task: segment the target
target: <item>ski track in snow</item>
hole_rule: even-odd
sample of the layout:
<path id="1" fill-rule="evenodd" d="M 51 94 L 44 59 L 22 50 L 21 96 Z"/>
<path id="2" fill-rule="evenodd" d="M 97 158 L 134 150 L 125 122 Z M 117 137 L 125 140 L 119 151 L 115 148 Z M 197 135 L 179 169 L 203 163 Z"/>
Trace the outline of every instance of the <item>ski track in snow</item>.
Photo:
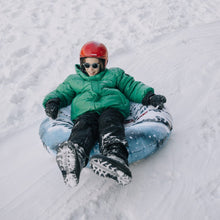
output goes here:
<path id="1" fill-rule="evenodd" d="M 135 0 L 101 1 L 77 0 L 73 2 L 54 0 L 40 1 L 8 0 L 0 5 L 0 63 L 1 71 L 0 80 L 1 102 L 5 104 L 1 111 L 0 135 L 1 139 L 0 182 L 1 186 L 0 219 L 10 220 L 15 219 L 80 219 L 110 219 L 131 220 L 135 219 L 194 220 L 220 220 L 220 180 L 219 163 L 220 153 L 219 147 L 220 137 L 220 87 L 220 2 L 216 0 L 209 1 L 195 0 L 189 1 L 157 0 L 139 1 Z M 161 151 L 149 158 L 132 165 L 133 182 L 125 187 L 117 186 L 113 181 L 100 178 L 87 169 L 83 170 L 78 187 L 70 190 L 64 186 L 61 174 L 54 160 L 43 148 L 38 135 L 39 124 L 45 116 L 41 103 L 44 96 L 73 72 L 73 65 L 78 62 L 78 54 L 81 46 L 87 41 L 92 39 L 104 42 L 109 49 L 110 57 L 109 66 L 120 66 L 136 78 L 155 88 L 156 93 L 164 94 L 168 101 L 167 105 L 174 119 L 174 129 L 172 135 Z"/>

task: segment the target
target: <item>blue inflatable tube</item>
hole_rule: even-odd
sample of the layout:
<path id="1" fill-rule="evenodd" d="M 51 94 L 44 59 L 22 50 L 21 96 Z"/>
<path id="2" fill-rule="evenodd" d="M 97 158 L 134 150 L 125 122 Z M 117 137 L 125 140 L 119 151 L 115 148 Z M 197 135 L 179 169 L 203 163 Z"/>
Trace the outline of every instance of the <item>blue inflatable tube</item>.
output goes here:
<path id="1" fill-rule="evenodd" d="M 131 103 L 130 108 L 130 113 L 129 117 L 125 121 L 125 132 L 128 143 L 128 147 L 129 155 L 128 160 L 129 164 L 145 158 L 149 156 L 158 150 L 163 145 L 164 141 L 168 139 L 172 129 L 172 118 L 166 109 L 160 110 L 151 106 L 147 107 L 140 104 L 135 103 Z M 73 123 L 70 119 L 70 106 L 67 107 L 61 109 L 56 120 L 52 120 L 51 118 L 47 118 L 40 124 L 39 134 L 44 147 L 45 147 L 50 154 L 56 155 L 57 148 L 59 144 L 69 139 Z M 98 142 L 91 151 L 90 156 L 95 154 L 99 154 L 99 147 Z"/>

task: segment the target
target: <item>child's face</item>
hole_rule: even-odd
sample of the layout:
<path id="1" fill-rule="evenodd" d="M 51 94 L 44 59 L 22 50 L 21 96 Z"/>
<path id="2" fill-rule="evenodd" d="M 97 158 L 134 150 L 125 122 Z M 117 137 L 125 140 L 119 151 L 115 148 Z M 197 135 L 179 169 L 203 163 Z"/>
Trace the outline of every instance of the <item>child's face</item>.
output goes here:
<path id="1" fill-rule="evenodd" d="M 99 59 L 95 58 L 86 58 L 84 64 L 83 64 L 85 68 L 85 69 L 89 76 L 93 76 L 97 74 L 98 72 L 99 74 L 100 66 Z"/>

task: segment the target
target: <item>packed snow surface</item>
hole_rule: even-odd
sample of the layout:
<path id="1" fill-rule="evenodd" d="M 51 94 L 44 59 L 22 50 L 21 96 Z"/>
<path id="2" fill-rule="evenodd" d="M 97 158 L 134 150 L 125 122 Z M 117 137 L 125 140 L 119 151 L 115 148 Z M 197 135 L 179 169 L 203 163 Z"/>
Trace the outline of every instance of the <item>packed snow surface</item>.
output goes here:
<path id="1" fill-rule="evenodd" d="M 161 219 L 166 220 L 220 220 L 220 214 L 220 65 L 220 0 L 214 0 L 141 0 L 111 0 L 77 0 L 73 1 L 61 0 L 0 0 L 0 90 L 1 94 L 0 157 L 0 219 L 9 220 L 19 219 L 23 220 L 36 219 L 84 219 L 157 220 Z M 139 80 L 155 88 L 155 93 L 165 95 L 168 101 L 166 105 L 173 117 L 174 129 L 164 148 L 151 157 L 130 166 L 133 176 L 132 183 L 124 187 L 116 185 L 113 181 L 97 177 L 88 167 L 82 171 L 79 185 L 71 190 L 64 185 L 61 174 L 54 159 L 44 149 L 38 135 L 39 126 L 45 115 L 41 102 L 45 95 L 59 84 L 70 74 L 74 73 L 74 64 L 79 62 L 79 52 L 82 45 L 89 40 L 102 41 L 109 49 L 109 60 L 108 67 L 120 67 Z"/>

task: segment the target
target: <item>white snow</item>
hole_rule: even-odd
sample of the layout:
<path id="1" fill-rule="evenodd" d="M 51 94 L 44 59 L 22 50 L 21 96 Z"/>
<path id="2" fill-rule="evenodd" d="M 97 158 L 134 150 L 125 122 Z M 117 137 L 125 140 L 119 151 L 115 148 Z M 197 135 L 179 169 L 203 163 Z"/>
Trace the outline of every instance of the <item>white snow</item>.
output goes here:
<path id="1" fill-rule="evenodd" d="M 59 0 L 0 0 L 0 90 L 1 94 L 0 123 L 0 219 L 8 220 L 15 219 L 27 220 L 32 219 L 85 219 L 156 220 L 160 219 L 167 220 L 220 220 L 220 214 L 220 104 L 220 0 L 214 0 L 174 0 L 111 0 L 77 0 L 73 1 Z M 151 157 L 130 166 L 133 176 L 132 183 L 124 187 L 116 185 L 113 181 L 103 179 L 95 175 L 88 169 L 83 170 L 79 185 L 73 189 L 69 189 L 64 185 L 61 174 L 54 160 L 43 148 L 38 135 L 38 128 L 45 115 L 41 104 L 43 97 L 65 79 L 69 74 L 74 73 L 74 64 L 79 62 L 79 52 L 82 45 L 89 40 L 102 41 L 109 49 L 109 67 L 117 66 L 122 68 L 137 79 L 155 88 L 156 93 L 165 95 L 168 101 L 167 105 L 174 120 L 174 129 L 170 138 L 163 149 Z"/>

